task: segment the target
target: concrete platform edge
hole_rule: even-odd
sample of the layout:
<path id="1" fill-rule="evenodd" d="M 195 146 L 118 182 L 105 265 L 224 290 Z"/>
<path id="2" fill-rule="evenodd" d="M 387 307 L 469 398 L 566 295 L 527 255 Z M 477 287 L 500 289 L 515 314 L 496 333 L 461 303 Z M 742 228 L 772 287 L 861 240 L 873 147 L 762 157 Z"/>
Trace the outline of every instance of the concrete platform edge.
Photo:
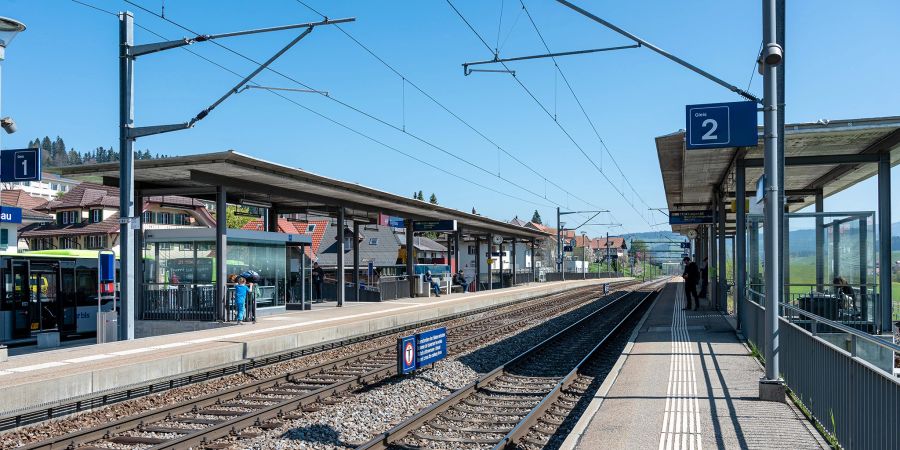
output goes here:
<path id="1" fill-rule="evenodd" d="M 628 357 L 643 326 L 660 297 L 658 295 L 645 312 L 643 316 L 629 337 L 628 341 L 622 353 L 615 363 L 593 398 L 569 434 L 560 446 L 560 450 L 574 450 L 594 416 L 596 412 L 600 409 L 605 398 L 608 394 L 615 383 Z"/>

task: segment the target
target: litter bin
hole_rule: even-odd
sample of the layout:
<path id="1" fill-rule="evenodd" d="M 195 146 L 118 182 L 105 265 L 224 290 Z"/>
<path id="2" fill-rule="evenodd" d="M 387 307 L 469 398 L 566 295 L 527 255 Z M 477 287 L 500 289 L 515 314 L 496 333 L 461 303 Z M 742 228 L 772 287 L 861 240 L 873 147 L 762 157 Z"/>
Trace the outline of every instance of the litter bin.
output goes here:
<path id="1" fill-rule="evenodd" d="M 107 311 L 105 312 L 99 312 L 97 319 L 97 343 L 99 344 L 109 342 L 114 342 L 118 340 L 118 311 Z"/>

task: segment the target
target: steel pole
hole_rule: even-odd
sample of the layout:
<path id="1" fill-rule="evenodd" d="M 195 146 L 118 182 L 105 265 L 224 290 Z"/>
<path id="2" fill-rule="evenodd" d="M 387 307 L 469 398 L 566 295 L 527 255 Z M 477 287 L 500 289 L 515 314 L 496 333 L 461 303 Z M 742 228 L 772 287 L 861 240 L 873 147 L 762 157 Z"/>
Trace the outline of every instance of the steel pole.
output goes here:
<path id="1" fill-rule="evenodd" d="M 119 116 L 120 206 L 120 219 L 134 218 L 133 139 L 128 137 L 128 132 L 134 125 L 134 113 L 133 76 L 134 59 L 129 55 L 133 44 L 133 14 L 127 11 L 119 14 Z M 128 220 L 120 224 L 119 244 L 120 248 L 120 295 L 119 338 L 127 340 L 134 339 L 135 273 L 134 269 L 135 255 L 135 230 Z"/>
<path id="2" fill-rule="evenodd" d="M 735 284 L 736 282 L 734 297 L 735 301 L 737 330 L 741 332 L 744 312 L 744 303 L 746 283 L 746 173 L 742 158 L 737 160 L 735 186 L 736 184 L 736 232 L 734 241 L 735 273 Z"/>
<path id="3" fill-rule="evenodd" d="M 766 62 L 764 55 L 761 59 L 764 66 L 764 130 L 765 218 L 764 228 L 765 282 L 764 354 L 765 360 L 765 377 L 760 384 L 760 398 L 766 400 L 775 400 L 784 401 L 784 390 L 779 378 L 780 370 L 779 359 L 780 355 L 779 336 L 779 313 L 782 289 L 782 281 L 783 210 L 780 197 L 783 176 L 781 172 L 783 156 L 783 152 L 779 145 L 779 136 L 782 128 L 779 124 L 778 61 L 774 64 Z M 778 45 L 778 0 L 763 0 L 763 36 L 766 49 Z"/>
<path id="4" fill-rule="evenodd" d="M 561 219 L 560 208 L 558 207 L 556 208 L 557 228 L 557 271 L 561 273 L 562 278 L 564 281 L 563 260 L 563 250 L 561 234 Z"/>
<path id="5" fill-rule="evenodd" d="M 892 290 L 891 275 L 892 271 L 891 262 L 891 182 L 890 175 L 891 169 L 890 154 L 882 152 L 878 167 L 878 237 L 879 247 L 878 251 L 879 263 L 879 290 L 881 307 L 875 309 L 880 312 L 879 317 L 881 325 L 880 329 L 883 334 L 891 333 L 892 313 Z"/>

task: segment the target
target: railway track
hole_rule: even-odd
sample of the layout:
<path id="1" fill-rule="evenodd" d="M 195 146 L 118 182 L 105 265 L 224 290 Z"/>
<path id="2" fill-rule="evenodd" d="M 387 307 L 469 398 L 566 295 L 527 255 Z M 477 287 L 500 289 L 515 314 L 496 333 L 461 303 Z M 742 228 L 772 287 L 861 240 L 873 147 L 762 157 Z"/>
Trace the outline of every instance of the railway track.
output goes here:
<path id="1" fill-rule="evenodd" d="M 621 296 L 501 366 L 358 448 L 363 449 L 428 449 L 543 448 L 558 431 L 587 390 L 603 363 L 602 353 L 612 336 L 636 320 L 658 291 L 654 287 Z"/>
<path id="2" fill-rule="evenodd" d="M 212 444 L 215 440 L 236 435 L 240 438 L 253 438 L 261 431 L 277 427 L 294 415 L 314 407 L 316 402 L 337 402 L 341 394 L 366 385 L 382 381 L 396 374 L 395 345 L 386 345 L 312 367 L 280 375 L 155 410 L 124 418 L 96 427 L 26 445 L 26 449 L 47 449 L 76 448 L 90 450 L 117 448 L 228 448 L 232 443 Z M 577 308 L 600 296 L 599 286 L 558 294 L 534 303 L 528 302 L 520 308 L 491 316 L 479 321 L 448 328 L 448 349 L 451 353 L 463 351 L 530 322 L 553 316 L 564 310 Z M 610 301 L 627 294 L 615 292 L 606 297 Z"/>

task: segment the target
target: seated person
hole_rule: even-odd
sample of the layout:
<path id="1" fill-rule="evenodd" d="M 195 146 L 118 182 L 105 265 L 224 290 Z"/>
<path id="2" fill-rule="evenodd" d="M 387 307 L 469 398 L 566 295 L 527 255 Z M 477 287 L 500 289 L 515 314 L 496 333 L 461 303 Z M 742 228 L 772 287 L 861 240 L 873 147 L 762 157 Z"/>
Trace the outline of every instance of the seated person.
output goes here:
<path id="1" fill-rule="evenodd" d="M 436 297 L 440 297 L 440 286 L 437 281 L 434 280 L 430 271 L 431 270 L 427 270 L 424 276 L 424 281 L 430 284 L 431 289 L 435 292 Z"/>
<path id="2" fill-rule="evenodd" d="M 463 287 L 464 292 L 468 290 L 468 284 L 464 274 L 462 270 L 458 270 L 453 276 L 452 281 L 454 285 L 458 285 Z"/>
<path id="3" fill-rule="evenodd" d="M 845 278 L 839 276 L 839 277 L 834 278 L 833 283 L 835 287 L 835 293 L 841 300 L 842 307 L 847 308 L 855 308 L 855 302 L 856 300 L 854 291 Z"/>

